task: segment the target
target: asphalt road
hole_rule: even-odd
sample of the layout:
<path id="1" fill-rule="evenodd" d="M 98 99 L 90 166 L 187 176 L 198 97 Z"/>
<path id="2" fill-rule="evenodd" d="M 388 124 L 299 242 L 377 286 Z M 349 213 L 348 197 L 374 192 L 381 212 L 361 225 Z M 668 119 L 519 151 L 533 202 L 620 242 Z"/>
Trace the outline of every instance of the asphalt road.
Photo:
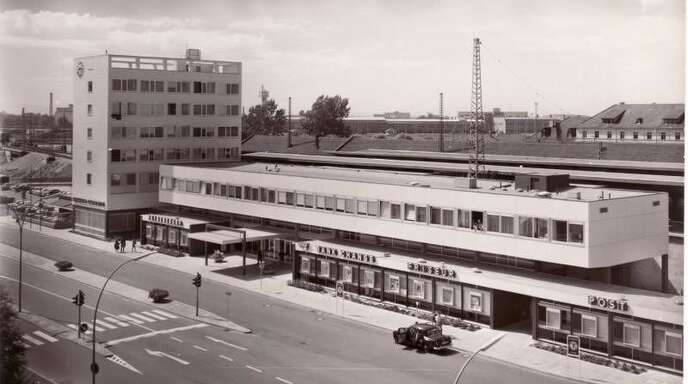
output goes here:
<path id="1" fill-rule="evenodd" d="M 251 292 L 205 280 L 201 290 L 201 307 L 252 329 L 254 334 L 225 332 L 210 326 L 137 339 L 114 345 L 110 350 L 141 371 L 143 376 L 109 362 L 99 377 L 103 382 L 238 383 L 366 383 L 451 383 L 465 359 L 461 354 L 451 351 L 441 354 L 425 354 L 394 344 L 389 331 L 334 316 Z M 24 235 L 24 250 L 56 260 L 70 260 L 77 268 L 105 276 L 126 258 L 28 231 Z M 190 275 L 143 262 L 128 264 L 118 274 L 115 280 L 146 290 L 157 286 L 169 290 L 173 299 L 192 304 L 196 301 Z M 478 356 L 461 378 L 463 383 L 571 383 L 575 382 Z M 61 321 L 74 321 L 76 311 L 71 303 L 27 287 L 24 298 L 27 308 Z M 49 272 L 25 270 L 24 281 L 70 299 L 80 287 L 87 294 L 87 305 L 95 298 L 95 293 L 79 283 Z M 115 295 L 107 295 L 101 303 L 103 310 L 115 316 L 165 308 L 137 303 Z M 98 341 L 114 340 L 150 332 L 132 324 L 124 329 L 110 329 L 98 334 Z M 144 324 L 154 329 L 172 329 L 195 324 L 191 319 L 169 319 Z M 18 231 L 14 228 L 0 225 L 0 240 L 11 245 L 18 245 Z M 55 357 L 63 365 L 78 369 L 81 354 L 69 352 Z M 0 275 L 16 276 L 16 263 L 0 257 Z M 233 292 L 230 298 L 225 291 Z"/>

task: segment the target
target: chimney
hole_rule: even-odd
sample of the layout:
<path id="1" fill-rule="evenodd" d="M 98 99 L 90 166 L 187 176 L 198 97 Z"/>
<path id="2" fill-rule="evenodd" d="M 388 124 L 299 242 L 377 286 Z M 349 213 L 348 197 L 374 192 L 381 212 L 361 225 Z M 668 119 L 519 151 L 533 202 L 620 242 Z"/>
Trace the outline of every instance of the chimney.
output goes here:
<path id="1" fill-rule="evenodd" d="M 49 105 L 49 116 L 52 117 L 53 117 L 53 94 L 54 93 L 50 92 Z"/>

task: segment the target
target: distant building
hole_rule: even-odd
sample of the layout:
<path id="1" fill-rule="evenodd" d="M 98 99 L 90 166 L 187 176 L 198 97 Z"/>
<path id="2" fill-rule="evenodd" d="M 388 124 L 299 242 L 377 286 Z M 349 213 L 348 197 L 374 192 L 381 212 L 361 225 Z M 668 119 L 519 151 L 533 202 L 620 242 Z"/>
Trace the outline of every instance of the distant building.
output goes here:
<path id="1" fill-rule="evenodd" d="M 386 119 L 407 119 L 411 118 L 411 114 L 408 112 L 403 112 L 396 111 L 392 112 L 387 112 L 380 114 L 374 114 L 374 117 L 382 117 Z"/>
<path id="2" fill-rule="evenodd" d="M 684 116 L 685 104 L 626 104 L 622 102 L 611 106 L 576 126 L 574 136 L 577 141 L 633 142 L 644 143 L 683 142 Z"/>
<path id="3" fill-rule="evenodd" d="M 73 104 L 69 104 L 69 106 L 67 107 L 57 107 L 55 112 L 54 117 L 56 123 L 60 123 L 58 122 L 63 119 L 67 121 L 71 124 L 73 124 Z"/>
<path id="4" fill-rule="evenodd" d="M 99 237 L 127 236 L 138 232 L 138 213 L 158 205 L 159 167 L 160 163 L 240 161 L 241 85 L 242 67 L 240 62 L 201 60 L 199 50 L 188 50 L 186 57 L 153 57 L 116 55 L 108 54 L 74 59 L 74 111 L 72 187 L 76 231 Z M 192 184 L 181 188 L 195 188 Z"/>

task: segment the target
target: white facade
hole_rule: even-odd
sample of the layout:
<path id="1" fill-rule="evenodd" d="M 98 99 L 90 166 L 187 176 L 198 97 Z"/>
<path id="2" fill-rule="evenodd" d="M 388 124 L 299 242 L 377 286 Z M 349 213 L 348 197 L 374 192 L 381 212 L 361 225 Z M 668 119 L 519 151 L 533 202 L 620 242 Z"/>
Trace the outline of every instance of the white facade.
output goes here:
<path id="1" fill-rule="evenodd" d="M 684 137 L 683 127 L 649 128 L 633 128 L 602 127 L 598 128 L 578 128 L 576 134 L 576 141 L 583 142 L 594 142 L 598 141 L 603 142 L 636 143 L 684 143 Z"/>
<path id="2" fill-rule="evenodd" d="M 239 161 L 240 157 L 241 129 L 241 62 L 206 61 L 198 59 L 106 55 L 78 58 L 74 60 L 74 71 L 73 190 L 77 230 L 104 236 L 113 233 L 134 231 L 136 217 L 133 211 L 158 205 L 158 167 L 163 162 Z"/>
<path id="3" fill-rule="evenodd" d="M 647 193 L 575 187 L 571 189 L 580 199 L 565 193 L 550 197 L 538 197 L 529 192 L 490 190 L 485 182 L 480 189 L 469 189 L 456 186 L 455 178 L 320 167 L 280 166 L 280 172 L 270 171 L 265 164 L 250 164 L 229 168 L 205 168 L 163 165 L 160 170 L 163 186 L 160 191 L 160 202 L 233 213 L 424 243 L 585 268 L 607 267 L 667 254 L 667 235 L 668 198 L 666 193 Z M 222 192 L 222 184 L 260 189 L 258 193 L 293 193 L 294 205 L 282 204 L 277 196 L 272 202 L 226 196 Z M 472 225 L 461 227 L 461 216 L 467 213 L 482 220 L 482 229 Z M 330 198 L 338 205 L 331 210 L 316 207 L 321 197 Z M 388 204 L 398 204 L 400 215 L 394 219 L 382 208 Z M 432 208 L 439 211 L 451 224 L 433 223 Z M 310 197 L 316 202 L 299 206 L 299 194 Z M 353 206 L 353 212 L 349 209 L 338 211 L 340 200 Z M 424 216 L 407 217 L 410 208 L 417 215 L 422 211 Z M 496 227 L 490 227 L 496 216 L 500 222 Z M 408 181 L 418 180 L 415 186 Z"/>

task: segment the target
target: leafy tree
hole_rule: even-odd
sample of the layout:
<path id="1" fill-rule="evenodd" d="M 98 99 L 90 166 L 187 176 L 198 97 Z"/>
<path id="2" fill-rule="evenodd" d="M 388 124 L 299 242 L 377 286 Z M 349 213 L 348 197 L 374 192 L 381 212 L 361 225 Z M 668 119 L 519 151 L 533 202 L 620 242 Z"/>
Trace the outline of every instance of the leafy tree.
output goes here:
<path id="1" fill-rule="evenodd" d="M 287 119 L 283 108 L 278 109 L 276 103 L 273 99 L 269 99 L 263 104 L 256 105 L 249 108 L 249 113 L 242 116 L 243 129 L 245 137 L 257 134 L 264 135 L 280 135 L 286 131 Z"/>
<path id="2" fill-rule="evenodd" d="M 11 305 L 11 300 L 4 288 L 0 286 L 0 383 L 14 384 L 18 384 L 22 383 L 25 361 L 24 356 L 25 348 L 21 340 L 21 334 L 16 322 L 17 314 Z"/>
<path id="3" fill-rule="evenodd" d="M 343 118 L 348 117 L 350 109 L 348 105 L 348 99 L 337 95 L 332 97 L 320 95 L 313 104 L 311 110 L 305 112 L 302 128 L 309 134 L 315 136 L 315 140 L 316 148 L 319 148 L 319 140 L 320 136 L 333 135 L 344 137 L 351 134 L 350 128 L 344 124 Z"/>

